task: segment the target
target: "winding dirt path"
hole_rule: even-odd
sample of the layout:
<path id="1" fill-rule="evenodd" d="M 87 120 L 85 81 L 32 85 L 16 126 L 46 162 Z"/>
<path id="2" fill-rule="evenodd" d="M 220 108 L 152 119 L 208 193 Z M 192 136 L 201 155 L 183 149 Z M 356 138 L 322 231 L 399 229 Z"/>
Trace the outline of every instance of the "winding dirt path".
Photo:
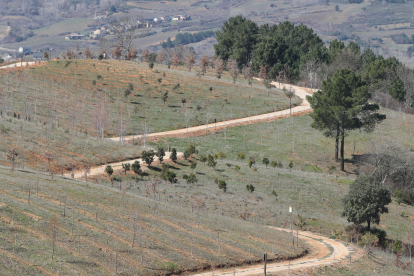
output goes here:
<path id="1" fill-rule="evenodd" d="M 281 272 L 281 271 L 301 269 L 323 265 L 328 265 L 345 259 L 353 252 L 353 248 L 346 246 L 342 243 L 310 232 L 300 231 L 298 233 L 302 241 L 306 241 L 310 249 L 310 254 L 292 261 L 286 261 L 267 264 L 267 273 Z M 226 128 L 230 126 L 241 125 L 273 120 L 290 114 L 290 112 L 300 114 L 311 110 L 310 105 L 306 99 L 306 95 L 310 95 L 309 89 L 292 85 L 284 85 L 288 89 L 295 89 L 296 95 L 302 100 L 302 104 L 291 109 L 254 116 L 226 121 L 202 126 L 192 127 L 185 129 L 148 134 L 146 139 L 165 137 L 184 136 L 192 134 L 201 135 L 212 129 L 216 130 Z M 214 271 L 213 275 L 217 276 L 222 275 L 235 275 L 242 276 L 263 274 L 264 268 L 263 264 L 232 269 Z M 127 163 L 131 164 L 138 160 L 143 169 L 147 169 L 145 163 L 141 158 L 109 164 L 116 170 L 122 169 L 122 164 Z M 91 168 L 88 176 L 92 176 L 104 174 L 106 165 Z M 142 139 L 143 135 L 122 137 L 126 141 L 136 139 Z M 20 67 L 22 63 L 18 63 L 0 67 L 0 69 Z M 75 178 L 80 178 L 84 177 L 84 171 L 77 171 L 73 174 Z M 283 228 L 270 227 L 278 231 L 290 231 Z M 33 62 L 23 62 L 23 66 L 35 64 Z M 108 138 L 113 141 L 119 141 L 120 137 Z M 169 160 L 170 152 L 166 152 L 165 160 Z M 200 276 L 210 274 L 208 273 L 194 274 L 194 276 Z M 158 158 L 154 156 L 154 163 L 158 162 Z M 178 158 L 184 153 L 177 153 Z M 69 173 L 64 176 L 71 177 Z"/>
<path id="2" fill-rule="evenodd" d="M 226 128 L 231 126 L 240 125 L 251 124 L 266 121 L 270 121 L 290 114 L 290 109 L 254 116 L 209 124 L 170 131 L 147 134 L 146 139 L 155 139 L 163 137 L 184 137 L 189 135 L 194 136 L 203 135 L 211 130 L 215 131 Z M 288 84 L 283 85 L 288 89 L 292 88 L 296 94 L 302 101 L 301 105 L 292 108 L 291 110 L 292 114 L 302 114 L 311 110 L 310 104 L 306 99 L 306 95 L 312 95 L 308 92 L 310 89 Z M 134 139 L 143 139 L 143 135 L 136 135 L 132 136 L 124 136 L 122 140 L 127 141 Z M 112 138 L 107 138 L 113 141 L 119 141 L 121 137 L 114 137 Z M 276 86 L 278 84 L 275 82 L 271 83 Z"/>
<path id="3" fill-rule="evenodd" d="M 273 120 L 290 114 L 290 112 L 298 114 L 311 110 L 310 105 L 306 99 L 306 95 L 312 95 L 302 87 L 291 85 L 283 85 L 288 89 L 293 89 L 298 97 L 303 101 L 300 106 L 293 107 L 291 111 L 289 109 L 260 115 L 237 119 L 206 125 L 171 131 L 162 132 L 147 134 L 146 140 L 155 139 L 163 137 L 172 137 L 192 135 L 202 135 L 212 129 L 215 131 L 219 129 L 223 129 L 231 126 L 247 124 L 251 124 L 259 122 Z M 87 176 L 93 176 L 105 174 L 105 168 L 107 165 L 111 165 L 115 171 L 122 169 L 122 164 L 127 162 L 131 164 L 138 160 L 145 169 L 145 162 L 140 158 L 136 159 L 128 160 L 114 163 L 110 163 L 90 169 L 90 174 Z M 143 135 L 135 135 L 133 136 L 127 136 L 123 137 L 124 141 L 135 139 L 143 139 Z M 84 177 L 84 171 L 79 170 L 74 172 L 74 178 L 80 178 Z M 119 141 L 120 137 L 107 138 L 113 141 Z M 169 160 L 170 153 L 166 152 L 165 160 Z M 71 173 L 66 173 L 65 177 L 71 177 Z M 177 153 L 178 158 L 184 154 L 182 153 Z M 158 162 L 158 158 L 154 157 L 154 162 Z M 274 81 L 272 85 L 278 85 Z"/>
<path id="4" fill-rule="evenodd" d="M 346 259 L 354 251 L 352 247 L 346 246 L 342 243 L 336 240 L 329 239 L 307 231 L 298 231 L 299 235 L 302 241 L 306 241 L 310 249 L 310 254 L 292 261 L 286 261 L 274 263 L 267 263 L 267 273 L 272 273 L 290 270 L 304 269 L 306 268 L 324 265 L 329 265 Z M 239 276 L 258 275 L 262 275 L 264 272 L 264 265 L 262 264 L 249 266 L 232 269 L 228 269 L 213 271 L 213 276 L 235 275 Z M 276 230 L 289 232 L 291 231 L 283 228 L 269 227 Z M 211 275 L 211 272 L 207 273 L 195 274 L 193 276 Z"/>

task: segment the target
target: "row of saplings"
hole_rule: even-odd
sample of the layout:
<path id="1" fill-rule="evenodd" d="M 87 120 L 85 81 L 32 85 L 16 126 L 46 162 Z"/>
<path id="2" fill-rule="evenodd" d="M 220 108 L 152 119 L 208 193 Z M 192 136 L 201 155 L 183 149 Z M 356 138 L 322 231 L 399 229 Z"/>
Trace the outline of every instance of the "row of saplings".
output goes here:
<path id="1" fill-rule="evenodd" d="M 160 163 L 162 163 L 166 154 L 164 147 L 158 147 L 158 151 L 149 150 L 141 153 L 141 160 L 146 163 L 150 170 L 154 160 L 155 155 Z M 220 151 L 218 154 L 200 155 L 198 156 L 200 161 L 210 167 L 215 169 L 218 159 L 222 160 L 226 158 L 226 154 Z M 177 182 L 177 174 L 170 170 L 170 165 L 163 163 L 161 169 L 161 178 L 171 184 Z M 126 176 L 127 172 L 132 170 L 135 174 L 142 177 L 145 174 L 141 168 L 140 162 L 136 160 L 132 163 L 122 163 L 122 170 Z M 190 160 L 190 167 L 193 172 L 189 174 L 183 174 L 183 179 L 186 180 L 187 184 L 195 184 L 199 182 L 194 171 L 197 166 L 197 162 Z M 192 158 L 194 154 L 198 154 L 198 151 L 194 145 L 191 145 L 184 151 L 183 156 L 185 160 Z M 262 162 L 266 167 L 270 164 L 274 168 L 282 168 L 283 166 L 281 162 L 274 161 L 270 162 L 268 158 L 264 157 Z M 114 170 L 111 165 L 107 165 L 105 171 L 111 182 L 112 187 L 114 183 L 114 178 L 112 177 Z M 227 183 L 223 180 L 215 178 L 215 182 L 223 192 L 227 192 Z M 172 148 L 169 158 L 175 163 L 178 161 L 177 149 Z M 254 192 L 255 188 L 252 184 L 246 185 L 246 190 L 251 193 Z M 248 166 L 251 168 L 256 162 L 254 158 L 250 157 L 248 161 Z M 246 157 L 244 153 L 238 153 L 237 156 L 239 160 L 244 160 Z M 234 170 L 239 173 L 240 167 L 241 166 L 235 165 Z M 288 166 L 291 170 L 293 167 L 293 162 L 291 161 Z M 227 167 L 231 168 L 233 164 L 226 163 Z M 273 190 L 273 195 L 277 196 L 276 192 Z M 254 168 L 255 172 L 258 168 Z"/>

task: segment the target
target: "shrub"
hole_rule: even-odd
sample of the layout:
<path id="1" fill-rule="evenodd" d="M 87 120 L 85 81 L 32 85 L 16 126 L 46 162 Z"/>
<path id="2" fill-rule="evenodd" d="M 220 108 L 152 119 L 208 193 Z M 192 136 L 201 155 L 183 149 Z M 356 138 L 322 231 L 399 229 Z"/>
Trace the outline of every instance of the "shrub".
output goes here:
<path id="1" fill-rule="evenodd" d="M 227 185 L 225 181 L 224 180 L 220 180 L 218 184 L 219 189 L 223 190 L 224 194 L 225 193 L 227 189 Z"/>
<path id="2" fill-rule="evenodd" d="M 404 251 L 405 248 L 404 248 L 402 243 L 401 240 L 396 239 L 393 243 L 391 247 L 391 251 L 394 253 L 404 253 L 405 249 Z"/>
<path id="3" fill-rule="evenodd" d="M 360 246 L 364 246 L 367 245 L 371 246 L 378 240 L 378 236 L 369 232 L 362 236 L 358 243 Z"/>
<path id="4" fill-rule="evenodd" d="M 255 188 L 252 184 L 248 184 L 247 186 L 246 184 L 246 190 L 251 193 L 253 193 L 255 189 Z"/>

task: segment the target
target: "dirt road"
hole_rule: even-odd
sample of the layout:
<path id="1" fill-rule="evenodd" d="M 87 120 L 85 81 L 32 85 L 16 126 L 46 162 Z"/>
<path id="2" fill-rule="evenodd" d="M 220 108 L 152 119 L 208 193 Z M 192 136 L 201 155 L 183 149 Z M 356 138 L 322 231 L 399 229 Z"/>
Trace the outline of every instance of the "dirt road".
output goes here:
<path id="1" fill-rule="evenodd" d="M 191 127 L 177 130 L 155 133 L 147 134 L 147 139 L 151 139 L 165 137 L 175 137 L 179 136 L 184 137 L 196 133 L 202 134 L 202 135 L 210 130 L 222 129 L 230 126 L 239 125 L 249 124 L 264 121 L 273 120 L 280 117 L 285 116 L 290 114 L 290 110 L 289 109 L 281 111 L 275 112 L 260 115 L 237 119 L 205 125 L 195 127 Z M 312 95 L 306 91 L 307 88 L 286 84 L 285 86 L 288 90 L 291 88 L 295 90 L 296 94 L 302 101 L 301 105 L 292 108 L 292 114 L 297 113 L 303 112 L 311 110 L 310 105 L 306 99 L 306 95 Z M 137 135 L 133 136 L 127 136 L 123 137 L 123 140 L 126 141 L 134 139 L 143 139 L 143 135 Z M 114 141 L 118 141 L 121 139 L 119 137 L 107 138 Z M 278 85 L 274 81 L 273 85 Z"/>
<path id="2" fill-rule="evenodd" d="M 29 62 L 23 61 L 22 63 L 20 62 L 13 63 L 5 66 L 0 67 L 0 69 L 13 68 L 25 66 L 27 66 L 32 65 L 37 63 L 35 62 Z"/>
<path id="3" fill-rule="evenodd" d="M 306 241 L 310 249 L 310 254 L 292 261 L 286 261 L 274 263 L 267 263 L 267 274 L 289 270 L 303 269 L 316 266 L 325 265 L 329 265 L 347 258 L 353 252 L 353 248 L 346 246 L 342 243 L 310 232 L 303 231 L 299 231 L 299 236 L 302 241 Z M 213 271 L 213 276 L 230 275 L 244 276 L 253 275 L 263 275 L 264 271 L 264 264 L 256 265 L 243 267 Z M 192 276 L 212 275 L 211 271 L 207 273 L 195 274 Z M 270 227 L 279 231 L 291 231 L 283 228 Z"/>
<path id="4" fill-rule="evenodd" d="M 113 163 L 109 163 L 101 166 L 95 167 L 90 169 L 90 174 L 89 172 L 88 177 L 91 176 L 101 175 L 105 174 L 105 169 L 107 165 L 111 165 L 115 172 L 117 170 L 122 170 L 122 164 L 124 164 L 128 163 L 132 165 L 135 161 L 139 161 L 142 170 L 144 170 L 148 169 L 146 163 L 140 158 L 136 159 Z M 79 179 L 84 177 L 85 170 L 81 171 L 79 170 L 74 172 L 74 178 L 78 178 Z M 169 159 L 171 152 L 166 152 L 166 157 L 165 155 L 164 160 L 169 160 Z M 155 164 L 159 162 L 158 157 L 154 156 L 154 160 L 153 164 Z M 183 156 L 183 152 L 177 152 L 177 157 L 179 157 Z M 64 176 L 68 177 L 72 177 L 70 173 L 65 173 Z"/>

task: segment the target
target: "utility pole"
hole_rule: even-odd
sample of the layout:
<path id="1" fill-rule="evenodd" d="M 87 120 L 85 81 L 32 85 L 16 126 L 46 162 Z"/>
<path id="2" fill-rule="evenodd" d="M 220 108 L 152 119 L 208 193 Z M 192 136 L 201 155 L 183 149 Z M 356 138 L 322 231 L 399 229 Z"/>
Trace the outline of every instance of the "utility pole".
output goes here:
<path id="1" fill-rule="evenodd" d="M 265 253 L 264 256 L 264 275 L 266 276 L 266 272 L 267 260 L 267 253 Z"/>

